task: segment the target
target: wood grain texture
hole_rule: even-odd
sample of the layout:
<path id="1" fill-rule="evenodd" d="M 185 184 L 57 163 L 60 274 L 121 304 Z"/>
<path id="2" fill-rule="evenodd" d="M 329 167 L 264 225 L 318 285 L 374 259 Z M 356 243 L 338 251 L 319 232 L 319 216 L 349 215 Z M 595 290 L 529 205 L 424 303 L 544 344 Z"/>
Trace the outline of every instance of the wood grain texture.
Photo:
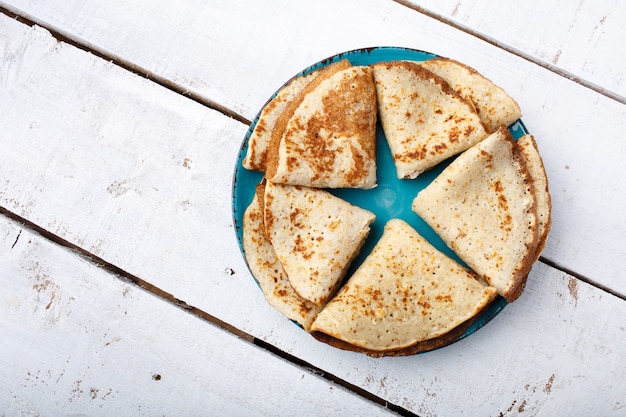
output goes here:
<path id="1" fill-rule="evenodd" d="M 241 258 L 234 239 L 231 210 L 231 179 L 238 148 L 247 127 L 101 60 L 56 41 L 41 29 L 32 29 L 13 21 L 5 19 L 26 36 L 3 55 L 11 64 L 5 77 L 7 89 L 3 90 L 3 101 L 12 103 L 4 114 L 0 163 L 2 167 L 2 204 L 51 232 L 112 263 L 136 273 L 140 277 L 160 275 L 176 287 L 187 287 L 202 300 L 212 285 L 201 277 L 209 276 L 232 281 L 236 279 L 228 274 L 227 267 L 243 273 L 242 267 L 233 266 L 232 262 Z M 149 269 L 136 268 L 124 259 L 134 258 Z M 166 289 L 171 286 L 157 280 L 152 283 Z"/>
<path id="2" fill-rule="evenodd" d="M 166 1 L 145 3 L 135 2 L 129 7 L 102 6 L 95 2 L 80 2 L 80 7 L 70 2 L 58 4 L 33 0 L 13 0 L 11 6 L 50 24 L 68 36 L 164 78 L 251 119 L 262 105 L 283 82 L 307 66 L 334 53 L 364 46 L 389 44 L 420 48 L 458 59 L 474 67 L 505 88 L 520 103 L 526 124 L 535 135 L 548 172 L 555 210 L 555 220 L 544 255 L 552 262 L 624 295 L 626 283 L 620 276 L 626 265 L 626 248 L 618 243 L 626 231 L 620 208 L 625 204 L 626 186 L 619 174 L 621 167 L 619 155 L 624 153 L 626 145 L 621 140 L 621 120 L 626 119 L 626 106 L 518 57 L 394 2 L 371 0 L 358 6 L 349 2 L 335 3 L 276 4 L 267 7 L 257 2 L 247 4 L 215 3 L 200 5 L 191 3 L 174 7 Z M 291 17 L 276 25 L 271 25 L 276 11 Z M 218 166 L 228 169 L 214 174 L 230 179 L 230 168 L 222 162 Z M 237 142 L 243 136 L 243 128 L 240 136 L 230 136 Z M 332 14 L 324 13 L 329 9 L 337 10 Z M 166 19 L 165 10 L 172 10 Z M 348 22 L 341 16 L 351 16 Z"/>
<path id="3" fill-rule="evenodd" d="M 452 22 L 478 35 L 557 70 L 566 72 L 579 81 L 614 95 L 622 101 L 626 101 L 626 56 L 618 52 L 626 34 L 623 18 L 626 14 L 626 3 L 609 0 L 594 1 L 532 0 L 524 2 L 508 1 L 483 1 L 479 2 L 456 0 L 408 0 L 403 2 Z"/>
<path id="4" fill-rule="evenodd" d="M 230 192 L 233 166 L 246 126 L 106 62 L 53 39 L 48 32 L 0 16 L 0 100 L 8 104 L 0 116 L 0 205 L 220 319 L 357 386 L 420 415 L 514 415 L 526 413 L 547 416 L 581 410 L 581 414 L 620 415 L 625 409 L 624 301 L 540 263 L 532 273 L 526 293 L 480 332 L 453 346 L 424 355 L 376 360 L 323 346 L 269 307 L 247 271 L 237 247 L 231 221 Z M 623 185 L 609 174 L 618 173 L 618 120 L 623 120 L 624 107 L 555 75 L 490 48 L 474 45 L 475 50 L 497 57 L 486 67 L 522 95 L 522 108 L 529 108 L 528 126 L 537 136 L 559 207 L 548 251 L 595 277 L 601 275 L 615 288 L 619 288 L 625 250 L 618 243 L 625 226 L 618 213 L 623 204 Z M 394 8 L 382 14 L 385 22 L 407 32 L 422 20 Z M 615 151 L 611 154 L 582 146 L 591 137 Z M 449 47 L 466 37 L 455 35 L 438 43 Z M 365 7 L 360 12 L 362 25 L 373 11 Z M 600 171 L 588 156 L 602 155 Z M 600 181 L 615 193 L 591 186 Z M 303 27 L 298 36 L 312 33 L 312 28 Z M 280 76 L 272 74 L 260 78 L 276 81 Z M 305 52 L 294 60 L 309 59 Z M 591 232 L 601 226 L 602 236 Z M 103 329 L 93 341 L 103 339 Z M 425 25 L 440 25 L 426 19 Z"/>
<path id="5" fill-rule="evenodd" d="M 355 48 L 389 44 L 421 48 L 445 55 L 476 55 L 476 63 L 482 58 L 498 59 L 491 47 L 486 55 L 481 41 L 467 35 L 461 44 L 459 31 L 388 0 L 349 1 L 339 5 L 331 1 L 301 3 L 296 5 L 288 1 L 274 2 L 270 5 L 253 1 L 234 4 L 222 0 L 205 4 L 195 2 L 139 1 L 129 5 L 119 0 L 109 2 L 104 6 L 95 0 L 83 1 L 51 2 L 43 0 L 2 0 L 4 7 L 56 28 L 65 35 L 170 80 L 252 118 L 261 104 L 278 85 L 309 64 L 335 53 Z M 448 0 L 444 1 L 406 1 L 415 5 L 535 59 L 626 98 L 625 74 L 626 58 L 615 50 L 626 33 L 620 18 L 626 11 L 623 4 L 609 0 L 572 2 L 557 0 L 520 2 L 508 1 L 469 2 Z M 258 84 L 257 72 L 271 82 Z M 258 98 L 254 95 L 259 88 L 267 93 Z M 277 23 L 275 16 L 287 16 Z"/>
<path id="6" fill-rule="evenodd" d="M 22 228 L 19 224 L 0 217 L 0 386 L 0 416 L 26 415 L 47 416 L 74 415 L 106 416 L 117 415 L 151 416 L 160 415 L 208 416 L 245 415 L 289 416 L 298 415 L 345 415 L 351 413 L 370 416 L 394 415 L 390 411 L 343 388 L 316 376 L 205 322 L 104 271 L 76 254 Z M 297 397 L 298 401 L 284 401 L 284 392 Z"/>
<path id="7" fill-rule="evenodd" d="M 537 264 L 530 276 L 526 292 L 483 329 L 460 342 L 439 350 L 411 357 L 358 360 L 358 355 L 325 348 L 319 353 L 317 348 L 296 339 L 289 344 L 283 342 L 282 346 L 297 356 L 314 358 L 313 364 L 338 364 L 342 376 L 354 384 L 369 390 L 420 415 L 444 416 L 451 415 L 519 416 L 590 415 L 594 414 L 620 416 L 626 408 L 623 393 L 626 388 L 625 377 L 626 329 L 624 323 L 626 304 L 621 300 L 542 264 Z M 275 328 L 268 338 L 275 341 L 285 334 L 281 328 Z"/>

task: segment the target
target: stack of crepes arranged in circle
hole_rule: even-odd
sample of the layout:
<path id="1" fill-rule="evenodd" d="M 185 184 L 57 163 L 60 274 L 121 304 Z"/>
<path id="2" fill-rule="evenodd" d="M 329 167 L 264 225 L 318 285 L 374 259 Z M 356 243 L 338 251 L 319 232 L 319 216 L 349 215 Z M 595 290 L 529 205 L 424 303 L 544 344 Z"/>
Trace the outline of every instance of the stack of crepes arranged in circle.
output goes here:
<path id="1" fill-rule="evenodd" d="M 514 142 L 507 128 L 522 116 L 518 104 L 499 87 L 473 69 L 450 59 L 436 58 L 422 62 L 394 61 L 356 67 L 345 59 L 289 81 L 263 108 L 249 137 L 244 167 L 266 173 L 244 215 L 243 243 L 247 264 L 271 305 L 321 341 L 340 348 L 367 353 L 372 356 L 407 355 L 443 346 L 459 338 L 499 294 L 511 303 L 522 293 L 530 269 L 543 249 L 550 226 L 551 204 L 545 172 L 533 136 L 527 135 Z M 346 274 L 368 235 L 376 215 L 329 193 L 325 188 L 355 188 L 370 189 L 376 186 L 376 124 L 379 119 L 385 133 L 399 179 L 411 180 L 445 160 L 456 157 L 414 200 L 412 208 L 471 269 L 464 267 L 434 247 L 406 222 L 397 218 L 389 220 L 380 239 L 351 277 Z"/>

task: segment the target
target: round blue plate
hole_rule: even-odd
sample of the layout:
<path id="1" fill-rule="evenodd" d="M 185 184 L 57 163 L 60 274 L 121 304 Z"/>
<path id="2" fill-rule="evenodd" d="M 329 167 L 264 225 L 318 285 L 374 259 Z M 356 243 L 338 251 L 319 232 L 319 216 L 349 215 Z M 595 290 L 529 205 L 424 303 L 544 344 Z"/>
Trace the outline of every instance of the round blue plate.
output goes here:
<path id="1" fill-rule="evenodd" d="M 370 233 L 359 255 L 352 264 L 347 274 L 348 278 L 369 254 L 382 235 L 385 224 L 392 218 L 398 218 L 407 222 L 435 247 L 461 264 L 467 267 L 445 244 L 438 236 L 411 208 L 412 202 L 418 192 L 427 186 L 451 162 L 453 158 L 443 162 L 412 180 L 398 179 L 392 157 L 385 136 L 378 122 L 376 151 L 377 165 L 377 180 L 378 186 L 371 190 L 349 189 L 327 190 L 355 205 L 371 211 L 376 215 L 376 221 L 372 224 Z M 263 179 L 263 173 L 243 169 L 242 162 L 248 150 L 248 139 L 255 126 L 261 111 L 258 112 L 245 137 L 237 159 L 234 173 L 232 201 L 234 224 L 240 249 L 246 259 L 242 241 L 243 225 L 243 214 L 251 202 L 255 192 L 255 186 Z M 432 53 L 400 47 L 375 47 L 344 52 L 321 61 L 307 68 L 295 76 L 299 76 L 340 60 L 347 59 L 354 65 L 369 65 L 381 62 L 400 60 L 422 61 L 435 57 Z M 480 329 L 500 312 L 507 304 L 503 297 L 497 297 L 492 303 L 463 334 L 452 342 L 460 340 Z M 520 119 L 508 128 L 515 140 L 528 132 Z"/>

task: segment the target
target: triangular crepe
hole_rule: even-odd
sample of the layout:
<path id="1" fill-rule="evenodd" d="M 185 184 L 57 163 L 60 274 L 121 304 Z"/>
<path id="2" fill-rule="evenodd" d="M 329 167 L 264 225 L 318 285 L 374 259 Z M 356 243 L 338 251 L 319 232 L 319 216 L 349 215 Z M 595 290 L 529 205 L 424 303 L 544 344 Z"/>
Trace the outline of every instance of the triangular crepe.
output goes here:
<path id="1" fill-rule="evenodd" d="M 291 285 L 299 296 L 317 305 L 323 305 L 336 290 L 352 261 L 356 257 L 370 230 L 370 225 L 376 217 L 373 213 L 353 205 L 323 190 L 306 187 L 277 184 L 268 181 L 265 190 L 265 226 L 267 235 L 289 279 Z"/>
<path id="2" fill-rule="evenodd" d="M 537 260 L 544 248 L 551 225 L 551 198 L 549 193 L 548 182 L 542 159 L 538 151 L 537 145 L 532 135 L 524 135 L 516 141 L 518 148 L 532 179 L 532 184 L 535 194 L 538 225 L 538 243 L 535 258 Z"/>
<path id="3" fill-rule="evenodd" d="M 375 155 L 377 110 L 376 97 L 371 66 L 351 66 L 344 69 L 337 67 L 326 69 L 297 96 L 283 113 L 272 134 L 268 155 L 267 174 L 268 181 L 286 184 L 325 188 L 373 188 L 376 184 L 376 159 Z"/>
<path id="4" fill-rule="evenodd" d="M 514 142 L 506 128 L 501 128 L 493 134 L 458 157 L 430 184 L 417 195 L 413 202 L 412 209 L 425 220 L 454 252 L 470 267 L 498 290 L 509 302 L 515 300 L 522 292 L 536 252 L 538 238 L 535 197 L 531 178 Z"/>
<path id="5" fill-rule="evenodd" d="M 422 342 L 441 337 L 477 315 L 496 295 L 495 289 L 480 282 L 475 274 L 464 268 L 432 246 L 410 226 L 402 220 L 392 219 L 386 224 L 383 235 L 370 254 L 337 294 L 319 314 L 311 327 L 314 336 L 326 341 L 324 334 L 346 344 L 331 343 L 338 347 L 357 350 L 364 349 L 367 353 L 396 354 L 414 353 L 409 348 Z"/>
<path id="6" fill-rule="evenodd" d="M 442 161 L 465 150 L 486 137 L 487 133 L 471 103 L 462 97 L 441 78 L 421 67 L 417 63 L 402 61 L 374 64 L 374 76 L 376 85 L 379 115 L 395 164 L 398 178 L 413 178 Z"/>
<path id="7" fill-rule="evenodd" d="M 300 298 L 292 288 L 271 244 L 266 236 L 263 219 L 263 198 L 264 186 L 259 186 L 251 204 L 245 211 L 243 219 L 243 243 L 247 262 L 252 273 L 262 290 L 266 299 L 270 305 L 290 319 L 300 324 L 304 329 L 308 331 L 312 322 L 319 312 L 320 308 L 312 303 Z"/>
<path id="8" fill-rule="evenodd" d="M 457 91 L 462 96 L 472 101 L 477 112 L 490 133 L 496 131 L 501 125 L 508 126 L 512 124 L 522 116 L 521 110 L 517 102 L 498 86 L 471 67 L 451 59 L 438 57 L 420 63 L 421 66 L 436 74 L 447 81 L 449 85 Z"/>
<path id="9" fill-rule="evenodd" d="M 267 154 L 269 146 L 272 132 L 280 116 L 287 107 L 298 95 L 319 74 L 318 70 L 305 75 L 295 77 L 279 90 L 276 94 L 263 108 L 252 132 L 248 140 L 248 150 L 242 164 L 246 169 L 266 172 Z"/>

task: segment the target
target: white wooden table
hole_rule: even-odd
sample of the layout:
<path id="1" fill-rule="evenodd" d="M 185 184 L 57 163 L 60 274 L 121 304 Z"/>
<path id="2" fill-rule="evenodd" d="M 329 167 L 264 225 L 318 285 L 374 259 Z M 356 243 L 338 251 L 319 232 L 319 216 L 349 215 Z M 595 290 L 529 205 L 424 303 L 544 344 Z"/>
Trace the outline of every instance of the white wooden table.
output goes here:
<path id="1" fill-rule="evenodd" d="M 156 416 L 257 415 L 580 416 L 626 416 L 626 183 L 624 174 L 626 106 L 625 2 L 544 0 L 473 2 L 461 0 L 395 2 L 388 0 L 256 1 L 84 0 L 0 0 L 0 416 Z M 545 250 L 530 276 L 525 294 L 479 331 L 443 349 L 408 357 L 375 359 L 322 345 L 268 306 L 251 276 L 240 253 L 233 228 L 231 196 L 233 170 L 244 134 L 261 106 L 284 81 L 311 64 L 339 52 L 377 45 L 404 46 L 458 59 L 482 71 L 519 101 L 525 125 L 536 137 L 549 177 L 553 206 L 553 227 Z"/>

